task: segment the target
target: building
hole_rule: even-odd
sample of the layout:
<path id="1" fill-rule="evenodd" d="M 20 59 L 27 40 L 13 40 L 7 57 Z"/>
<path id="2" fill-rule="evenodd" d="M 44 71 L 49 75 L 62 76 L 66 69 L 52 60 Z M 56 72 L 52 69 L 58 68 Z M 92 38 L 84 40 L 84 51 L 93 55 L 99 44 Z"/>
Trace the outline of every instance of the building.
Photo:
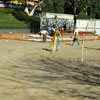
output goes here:
<path id="1" fill-rule="evenodd" d="M 26 6 L 16 0 L 7 1 L 1 0 L 0 1 L 0 8 L 9 8 L 20 9 L 24 9 L 25 7 Z M 27 0 L 26 5 L 27 7 L 28 5 L 29 10 L 32 10 L 36 4 L 37 2 L 38 4 L 38 0 L 30 1 L 32 0 Z M 37 12 L 41 13 L 41 7 L 39 5 L 36 9 L 36 13 Z"/>

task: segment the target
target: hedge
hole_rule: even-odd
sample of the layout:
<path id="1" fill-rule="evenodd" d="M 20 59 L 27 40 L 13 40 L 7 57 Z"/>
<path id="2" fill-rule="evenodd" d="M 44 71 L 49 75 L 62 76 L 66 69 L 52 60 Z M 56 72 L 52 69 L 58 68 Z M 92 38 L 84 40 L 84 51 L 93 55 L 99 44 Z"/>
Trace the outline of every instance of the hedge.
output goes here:
<path id="1" fill-rule="evenodd" d="M 26 14 L 27 13 L 21 10 L 15 10 L 17 11 L 13 12 L 14 17 L 19 20 L 21 21 L 25 21 L 25 24 L 26 22 L 29 26 L 32 32 L 35 31 L 33 32 L 38 32 L 40 28 L 40 17 L 36 16 L 29 16 Z"/>

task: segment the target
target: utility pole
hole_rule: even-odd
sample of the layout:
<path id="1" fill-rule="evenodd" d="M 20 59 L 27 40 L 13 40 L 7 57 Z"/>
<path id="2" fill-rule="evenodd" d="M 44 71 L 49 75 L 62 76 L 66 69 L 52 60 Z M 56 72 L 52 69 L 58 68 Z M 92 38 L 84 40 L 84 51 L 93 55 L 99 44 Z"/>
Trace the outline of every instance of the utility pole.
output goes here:
<path id="1" fill-rule="evenodd" d="M 57 24 L 57 15 L 54 16 L 55 22 L 56 26 Z"/>
<path id="2" fill-rule="evenodd" d="M 76 26 L 76 0 L 73 0 L 73 5 L 74 3 L 73 7 L 74 15 L 74 26 Z"/>

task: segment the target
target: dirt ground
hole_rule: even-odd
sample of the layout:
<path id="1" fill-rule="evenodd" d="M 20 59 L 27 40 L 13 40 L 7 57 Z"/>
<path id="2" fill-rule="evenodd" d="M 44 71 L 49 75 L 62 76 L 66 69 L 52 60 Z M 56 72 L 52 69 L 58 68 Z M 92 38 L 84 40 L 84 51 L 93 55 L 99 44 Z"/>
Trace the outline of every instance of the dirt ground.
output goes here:
<path id="1" fill-rule="evenodd" d="M 0 92 L 0 100 L 100 100 L 100 42 L 99 40 L 95 41 L 84 42 L 84 63 L 81 62 L 81 49 L 82 45 L 78 46 L 76 43 L 73 47 L 70 42 L 66 42 L 67 48 L 64 45 L 62 41 L 60 44 L 60 50 L 57 52 L 52 52 L 52 46 L 50 50 L 47 50 L 50 43 L 29 42 L 27 41 L 7 40 L 0 40 Z"/>

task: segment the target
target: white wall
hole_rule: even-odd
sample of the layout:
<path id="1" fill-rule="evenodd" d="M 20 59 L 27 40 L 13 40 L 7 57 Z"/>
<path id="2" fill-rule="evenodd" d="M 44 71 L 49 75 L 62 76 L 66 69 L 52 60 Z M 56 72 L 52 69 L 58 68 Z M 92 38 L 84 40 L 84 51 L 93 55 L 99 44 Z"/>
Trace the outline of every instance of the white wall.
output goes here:
<path id="1" fill-rule="evenodd" d="M 79 19 L 81 20 L 77 20 L 77 25 L 79 29 L 79 31 L 83 31 L 94 32 L 99 35 L 100 35 L 100 20 L 85 20 Z"/>

